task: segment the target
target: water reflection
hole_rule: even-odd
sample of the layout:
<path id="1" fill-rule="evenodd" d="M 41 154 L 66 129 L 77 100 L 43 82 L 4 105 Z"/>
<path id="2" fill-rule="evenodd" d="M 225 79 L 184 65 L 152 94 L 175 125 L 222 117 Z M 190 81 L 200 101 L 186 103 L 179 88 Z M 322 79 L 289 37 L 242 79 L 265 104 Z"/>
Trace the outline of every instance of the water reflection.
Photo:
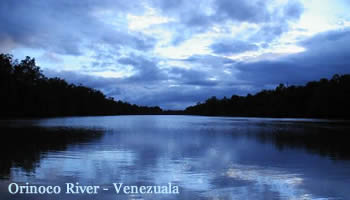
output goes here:
<path id="1" fill-rule="evenodd" d="M 23 199 L 29 196 L 19 195 L 10 196 L 6 190 L 10 181 L 59 185 L 68 182 L 76 182 L 101 185 L 111 188 L 109 192 L 100 193 L 95 199 L 128 199 L 132 198 L 155 199 L 296 199 L 335 198 L 346 199 L 350 197 L 347 186 L 350 182 L 349 146 L 347 146 L 349 127 L 346 123 L 335 123 L 327 121 L 301 121 L 287 120 L 279 121 L 268 119 L 224 118 L 216 118 L 181 116 L 124 116 L 120 117 L 85 117 L 33 120 L 31 124 L 36 124 L 31 128 L 2 128 L 2 134 L 11 135 L 10 140 L 2 140 L 1 163 L 0 199 Z M 160 185 L 172 182 L 180 186 L 180 195 L 117 195 L 112 191 L 112 182 L 121 182 L 133 185 Z M 64 195 L 57 199 L 78 199 L 74 196 Z M 46 199 L 35 195 L 36 199 Z M 83 200 L 88 196 L 82 195 Z M 17 143 L 20 137 L 21 144 Z M 31 134 L 25 135 L 24 131 Z"/>
<path id="2" fill-rule="evenodd" d="M 94 140 L 95 140 L 101 137 L 103 133 L 101 130 L 93 129 L 76 129 L 65 127 L 52 127 L 50 128 L 30 126 L 26 127 L 16 127 L 2 126 L 1 128 L 0 153 L 1 162 L 0 169 L 0 178 L 10 178 L 11 169 L 20 168 L 20 171 L 24 171 L 26 174 L 30 174 L 34 173 L 36 167 L 38 167 L 41 159 L 50 153 L 57 152 L 64 152 L 68 146 L 75 144 L 80 144 Z"/>

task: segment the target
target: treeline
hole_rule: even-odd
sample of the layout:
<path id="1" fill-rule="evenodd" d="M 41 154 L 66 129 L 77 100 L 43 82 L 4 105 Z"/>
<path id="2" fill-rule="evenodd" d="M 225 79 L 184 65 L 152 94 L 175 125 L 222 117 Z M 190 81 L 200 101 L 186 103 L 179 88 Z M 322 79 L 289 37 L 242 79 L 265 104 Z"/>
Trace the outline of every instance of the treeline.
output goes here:
<path id="1" fill-rule="evenodd" d="M 350 119 L 350 75 L 334 75 L 332 79 L 322 79 L 318 81 L 313 81 L 308 83 L 304 86 L 286 86 L 281 84 L 273 90 L 264 90 L 254 95 L 240 96 L 234 95 L 230 98 L 217 99 L 215 96 L 210 98 L 203 103 L 188 107 L 185 111 L 187 114 L 213 116 L 233 116 L 266 117 L 290 117 L 313 118 L 337 118 Z"/>
<path id="2" fill-rule="evenodd" d="M 70 84 L 60 78 L 49 78 L 45 76 L 35 62 L 34 58 L 27 57 L 21 61 L 14 60 L 11 54 L 0 54 L 0 117 L 29 117 L 56 116 L 110 115 L 133 114 L 158 114 L 162 112 L 161 108 L 157 107 L 148 107 L 133 105 L 120 101 L 116 101 L 112 98 L 108 98 L 100 91 L 80 85 Z"/>
<path id="3" fill-rule="evenodd" d="M 332 79 L 322 79 L 318 81 L 309 82 L 304 86 L 286 86 L 281 84 L 273 90 L 264 90 L 254 95 L 240 96 L 234 95 L 230 98 L 219 99 L 214 96 L 205 101 L 194 106 L 187 107 L 184 111 L 164 111 L 159 107 L 149 107 L 133 105 L 127 102 L 117 101 L 112 98 L 106 97 L 101 91 L 80 85 L 70 84 L 60 78 L 49 78 L 45 76 L 35 62 L 34 58 L 27 57 L 21 61 L 14 60 L 12 56 L 8 54 L 0 54 L 0 117 L 37 117 L 60 116 L 108 115 L 137 114 L 184 114 L 214 116 L 271 117 L 291 117 L 314 118 L 337 118 L 350 119 L 350 75 L 334 75 Z"/>

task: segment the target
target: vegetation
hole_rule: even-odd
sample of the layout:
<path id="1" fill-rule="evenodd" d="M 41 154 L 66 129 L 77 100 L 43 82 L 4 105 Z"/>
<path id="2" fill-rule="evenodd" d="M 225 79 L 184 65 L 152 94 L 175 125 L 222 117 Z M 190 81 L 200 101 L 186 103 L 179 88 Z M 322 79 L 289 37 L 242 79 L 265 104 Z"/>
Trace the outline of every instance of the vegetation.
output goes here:
<path id="1" fill-rule="evenodd" d="M 157 114 L 163 111 L 158 107 L 146 107 L 134 105 L 120 101 L 116 101 L 112 98 L 107 98 L 101 91 L 89 88 L 81 85 L 69 84 L 65 80 L 58 78 L 51 78 L 45 77 L 39 67 L 35 63 L 35 59 L 28 57 L 19 62 L 13 59 L 11 55 L 5 54 L 0 54 L 0 117 L 31 117 L 54 116 L 89 115 L 108 115 L 131 114 Z"/>
<path id="2" fill-rule="evenodd" d="M 350 75 L 334 75 L 331 80 L 324 79 L 307 83 L 305 86 L 291 86 L 287 87 L 281 83 L 275 90 L 264 90 L 254 95 L 240 96 L 234 95 L 229 99 L 225 97 L 222 99 L 218 99 L 214 96 L 202 103 L 189 107 L 185 110 L 187 114 L 214 116 L 245 116 L 268 117 L 291 117 L 314 118 L 337 118 L 350 119 L 350 108 L 349 104 L 350 100 Z"/>

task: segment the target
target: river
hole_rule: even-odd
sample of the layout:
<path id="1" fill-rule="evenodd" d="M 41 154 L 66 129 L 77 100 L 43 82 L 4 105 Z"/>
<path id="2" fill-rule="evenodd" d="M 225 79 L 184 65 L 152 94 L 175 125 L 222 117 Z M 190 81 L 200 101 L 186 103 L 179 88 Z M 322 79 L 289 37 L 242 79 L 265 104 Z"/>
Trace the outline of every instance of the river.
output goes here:
<path id="1" fill-rule="evenodd" d="M 97 117 L 71 117 L 17 120 L 0 120 L 1 145 L 0 184 L 0 199 L 42 200 L 69 199 L 99 200 L 144 199 L 191 199 L 306 199 L 350 199 L 350 149 L 349 144 L 350 124 L 345 121 L 338 121 L 303 119 L 237 118 L 223 117 L 180 116 L 101 116 Z M 163 193 L 116 193 L 113 183 L 134 186 L 168 186 L 169 183 L 179 188 L 179 192 L 175 194 Z M 59 186 L 63 190 L 58 194 L 19 194 L 14 185 L 23 186 L 28 184 L 38 186 Z M 101 187 L 96 194 L 66 194 L 66 183 L 97 186 Z M 9 189 L 11 182 L 13 187 Z"/>

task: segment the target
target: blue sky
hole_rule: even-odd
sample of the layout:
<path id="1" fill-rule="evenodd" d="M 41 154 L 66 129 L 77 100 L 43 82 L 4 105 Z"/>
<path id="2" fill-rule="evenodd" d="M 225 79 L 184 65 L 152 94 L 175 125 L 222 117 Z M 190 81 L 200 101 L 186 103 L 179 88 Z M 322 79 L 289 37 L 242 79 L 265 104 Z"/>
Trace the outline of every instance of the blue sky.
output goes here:
<path id="1" fill-rule="evenodd" d="M 234 94 L 243 95 L 265 89 L 273 88 L 280 83 L 301 84 L 324 77 L 329 78 L 334 74 L 350 73 L 350 1 L 346 0 L 196 0 L 189 1 L 181 0 L 172 1 L 168 0 L 83 0 L 79 1 L 63 0 L 58 1 L 48 0 L 1 0 L 0 5 L 0 52 L 13 54 L 15 58 L 22 59 L 27 56 L 35 57 L 38 64 L 49 77 L 58 76 L 70 82 L 84 85 L 102 90 L 107 96 L 141 105 L 158 105 L 166 109 L 181 109 L 214 96 L 221 97 L 225 96 L 229 97 Z"/>

